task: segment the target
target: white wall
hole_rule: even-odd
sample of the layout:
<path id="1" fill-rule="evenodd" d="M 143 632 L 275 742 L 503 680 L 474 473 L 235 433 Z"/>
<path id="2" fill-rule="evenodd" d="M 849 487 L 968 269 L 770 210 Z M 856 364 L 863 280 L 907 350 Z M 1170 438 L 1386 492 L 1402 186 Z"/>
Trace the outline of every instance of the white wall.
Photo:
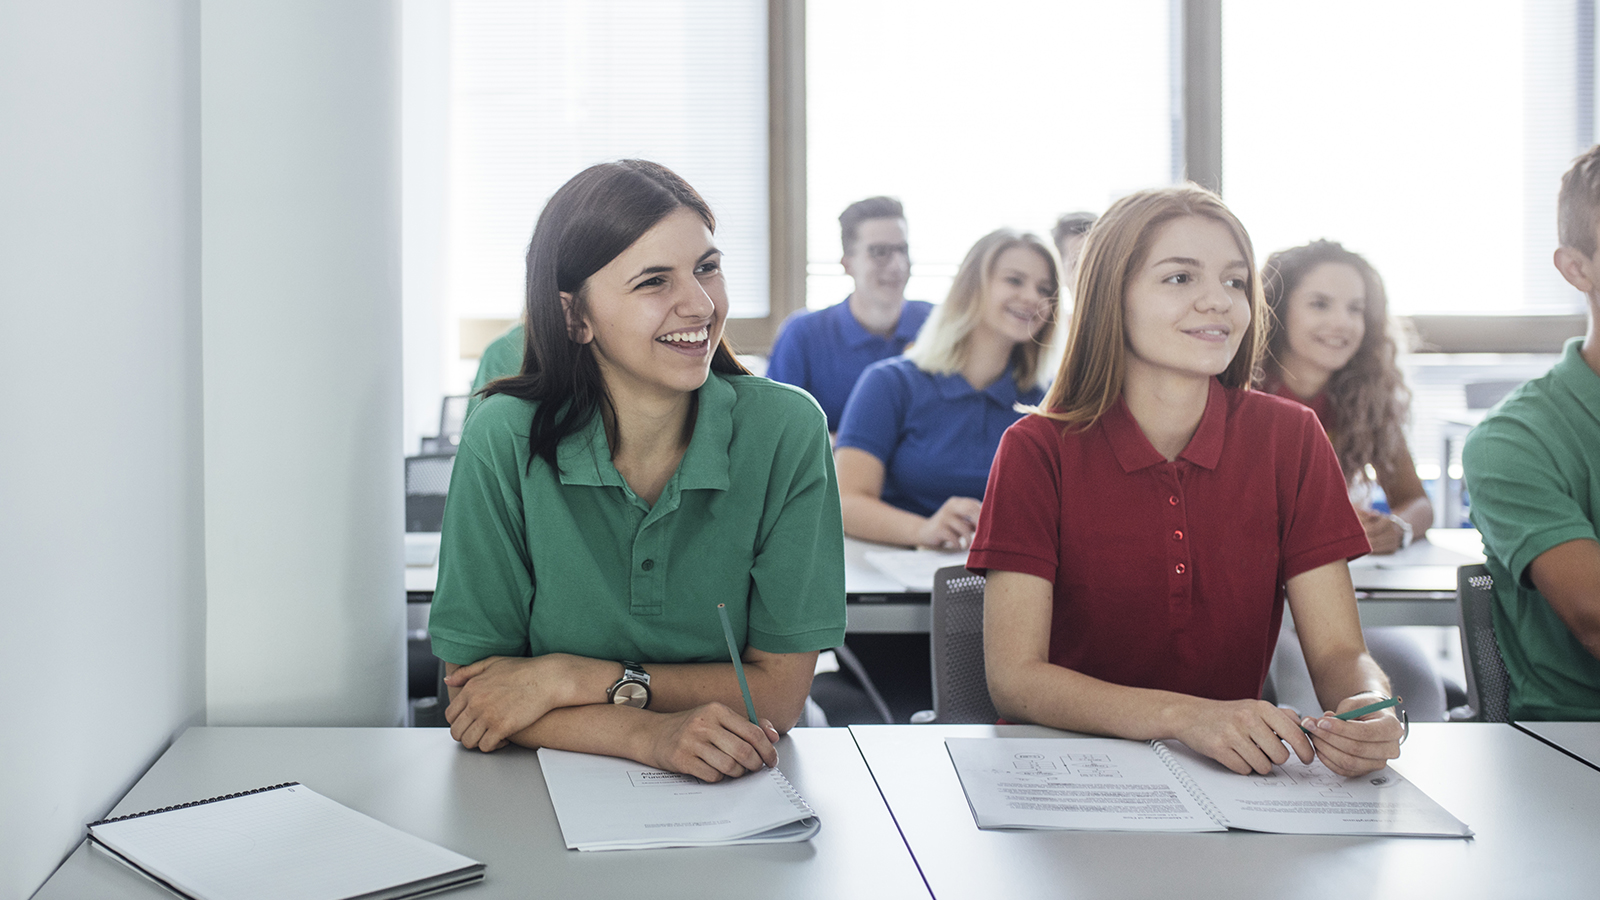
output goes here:
<path id="1" fill-rule="evenodd" d="M 403 498 L 401 444 L 398 17 L 385 0 L 254 0 L 204 5 L 201 20 L 202 251 L 208 724 L 398 726 L 404 719 Z"/>
<path id="2" fill-rule="evenodd" d="M 0 595 L 0 693 L 7 701 L 0 737 L 0 899 L 27 897 L 82 837 L 84 824 L 106 812 L 185 725 L 201 722 L 205 700 L 197 205 L 198 111 L 196 3 L 179 0 L 76 0 L 70 3 L 0 3 Z"/>
<path id="3" fill-rule="evenodd" d="M 247 0 L 202 6 L 197 0 L 0 2 L 0 661 L 0 694 L 9 701 L 0 735 L 0 900 L 26 897 L 188 724 L 398 724 L 404 705 L 400 441 L 397 14 L 384 0 Z"/>

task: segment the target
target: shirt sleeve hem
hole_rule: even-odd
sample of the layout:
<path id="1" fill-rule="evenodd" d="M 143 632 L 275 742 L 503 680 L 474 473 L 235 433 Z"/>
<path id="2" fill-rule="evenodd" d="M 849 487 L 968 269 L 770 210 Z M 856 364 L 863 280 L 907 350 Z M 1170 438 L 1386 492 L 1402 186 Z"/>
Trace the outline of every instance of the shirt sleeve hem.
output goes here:
<path id="1" fill-rule="evenodd" d="M 1036 557 L 1019 553 L 992 549 L 971 551 L 966 566 L 971 571 L 985 575 L 992 569 L 1017 572 L 1032 575 L 1054 583 L 1057 575 L 1057 563 L 1053 560 L 1043 560 Z"/>
<path id="2" fill-rule="evenodd" d="M 1507 561 L 1507 568 L 1518 582 L 1527 587 L 1533 587 L 1529 574 L 1530 565 L 1540 556 L 1559 545 L 1575 540 L 1598 540 L 1595 530 L 1576 523 L 1570 523 L 1561 527 L 1537 532 L 1523 537 Z"/>
<path id="3" fill-rule="evenodd" d="M 480 645 L 456 642 L 448 638 L 443 638 L 437 634 L 430 634 L 431 650 L 434 656 L 448 663 L 462 666 L 474 663 L 490 656 L 500 655 L 505 656 L 523 656 L 526 652 L 520 649 L 508 650 Z"/>
<path id="4" fill-rule="evenodd" d="M 1333 562 L 1341 560 L 1347 561 L 1371 553 L 1370 546 L 1363 534 L 1349 537 L 1299 553 L 1283 560 L 1284 581 Z"/>
<path id="5" fill-rule="evenodd" d="M 747 630 L 747 642 L 749 646 L 767 653 L 801 653 L 836 648 L 844 643 L 845 627 L 843 623 L 839 625 L 791 634 L 774 634 L 751 628 Z"/>

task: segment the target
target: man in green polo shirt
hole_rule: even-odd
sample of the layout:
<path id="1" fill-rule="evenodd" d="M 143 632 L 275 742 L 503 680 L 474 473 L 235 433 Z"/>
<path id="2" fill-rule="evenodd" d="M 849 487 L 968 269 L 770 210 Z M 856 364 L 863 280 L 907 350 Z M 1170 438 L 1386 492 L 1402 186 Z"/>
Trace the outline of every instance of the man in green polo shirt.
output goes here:
<path id="1" fill-rule="evenodd" d="M 1511 679 L 1510 714 L 1514 720 L 1600 720 L 1600 330 L 1600 145 L 1582 155 L 1563 177 L 1558 206 L 1560 245 L 1553 262 L 1568 282 L 1587 295 L 1588 333 L 1567 343 L 1562 358 L 1547 374 L 1513 391 L 1468 437 L 1463 455 L 1472 519 L 1483 535 L 1487 564 L 1495 583 L 1494 619 L 1499 646 Z"/>

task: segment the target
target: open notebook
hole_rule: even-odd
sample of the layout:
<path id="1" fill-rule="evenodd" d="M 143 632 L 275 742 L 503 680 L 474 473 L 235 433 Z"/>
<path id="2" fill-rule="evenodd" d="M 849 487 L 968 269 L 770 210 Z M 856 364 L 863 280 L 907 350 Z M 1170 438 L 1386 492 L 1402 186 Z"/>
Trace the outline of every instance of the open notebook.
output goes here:
<path id="1" fill-rule="evenodd" d="M 1141 742 L 1113 739 L 948 738 L 945 743 L 979 828 L 1197 832 L 1233 829 L 1290 834 L 1467 837 L 1473 832 L 1391 767 L 1352 779 L 1336 775 L 1318 760 L 1307 766 L 1294 757 L 1267 775 L 1239 775 L 1176 741 Z"/>
<path id="2" fill-rule="evenodd" d="M 358 813 L 295 782 L 99 821 L 88 826 L 91 843 L 181 896 L 203 900 L 346 900 L 406 900 L 483 880 L 484 864 Z"/>
<path id="3" fill-rule="evenodd" d="M 704 783 L 691 776 L 667 772 L 625 759 L 542 748 L 537 754 L 568 850 L 616 850 L 805 841 L 821 829 L 816 815 L 778 769 L 768 769 L 714 783 Z"/>

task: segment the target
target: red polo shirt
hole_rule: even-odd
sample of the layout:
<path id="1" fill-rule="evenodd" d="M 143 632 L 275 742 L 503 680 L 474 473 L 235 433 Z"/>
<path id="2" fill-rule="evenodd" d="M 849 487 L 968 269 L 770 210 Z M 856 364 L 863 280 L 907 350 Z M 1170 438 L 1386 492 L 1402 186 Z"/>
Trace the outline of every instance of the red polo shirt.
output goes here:
<path id="1" fill-rule="evenodd" d="M 992 468 L 968 567 L 1029 573 L 1054 583 L 1049 661 L 1109 682 L 1218 699 L 1258 698 L 1278 636 L 1286 579 L 1337 560 L 1355 558 L 1370 551 L 1362 528 L 1351 506 L 1337 458 L 1311 409 L 1262 392 L 1225 389 L 1213 378 L 1204 414 L 1193 438 L 1176 460 L 1169 463 L 1148 441 L 1121 399 L 1090 429 L 1063 434 L 1061 423 L 1031 414 L 1006 431 Z"/>

